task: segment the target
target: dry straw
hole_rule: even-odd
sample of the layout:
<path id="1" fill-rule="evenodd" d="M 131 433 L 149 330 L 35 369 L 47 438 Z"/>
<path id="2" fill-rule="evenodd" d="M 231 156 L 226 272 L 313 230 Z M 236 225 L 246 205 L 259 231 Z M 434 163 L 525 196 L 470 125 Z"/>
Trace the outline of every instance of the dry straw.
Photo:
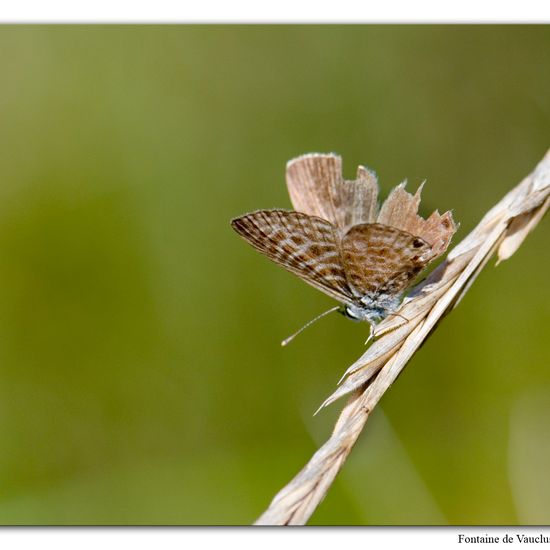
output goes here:
<path id="1" fill-rule="evenodd" d="M 330 438 L 313 456 L 305 467 L 275 497 L 269 507 L 256 522 L 257 525 L 302 525 L 306 523 L 327 492 L 354 445 L 370 414 L 381 398 L 442 318 L 454 308 L 496 251 L 497 263 L 512 256 L 532 229 L 537 225 L 550 205 L 550 149 L 535 170 L 513 189 L 485 215 L 477 227 L 450 252 L 446 260 L 424 281 L 412 290 L 399 311 L 399 316 L 389 317 L 377 326 L 374 343 L 345 373 L 338 388 L 320 407 L 326 406 L 345 395 L 349 397 Z"/>

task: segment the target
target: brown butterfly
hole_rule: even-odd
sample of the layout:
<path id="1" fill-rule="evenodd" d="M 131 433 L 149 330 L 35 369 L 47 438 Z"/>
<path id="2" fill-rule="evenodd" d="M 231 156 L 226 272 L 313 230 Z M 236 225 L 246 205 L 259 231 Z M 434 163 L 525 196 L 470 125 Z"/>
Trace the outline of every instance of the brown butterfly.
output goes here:
<path id="1" fill-rule="evenodd" d="M 404 190 L 404 183 L 395 187 L 379 211 L 377 178 L 373 172 L 360 165 L 356 180 L 347 181 L 343 179 L 341 158 L 333 154 L 306 154 L 287 163 L 287 186 L 295 211 L 277 209 L 256 211 L 232 220 L 231 225 L 239 235 L 270 259 L 298 276 L 311 285 L 344 304 L 343 313 L 350 318 L 370 322 L 372 332 L 374 324 L 396 310 L 403 294 L 419 273 L 432 261 L 444 253 L 456 229 L 450 212 L 441 215 L 436 211 L 426 219 L 417 215 L 421 188 L 413 196 Z"/>

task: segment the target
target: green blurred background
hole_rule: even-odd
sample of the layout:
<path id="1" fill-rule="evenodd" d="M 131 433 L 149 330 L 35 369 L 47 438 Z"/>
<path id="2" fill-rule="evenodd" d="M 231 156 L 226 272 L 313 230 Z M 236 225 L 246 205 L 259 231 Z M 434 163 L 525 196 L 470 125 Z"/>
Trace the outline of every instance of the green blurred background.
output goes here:
<path id="1" fill-rule="evenodd" d="M 550 28 L 537 26 L 0 26 L 0 167 L 0 524 L 250 524 L 327 438 L 342 402 L 312 418 L 347 366 L 363 352 L 368 326 L 331 315 L 282 350 L 279 341 L 334 302 L 257 254 L 231 231 L 229 218 L 257 208 L 290 207 L 284 180 L 285 161 L 309 151 L 338 152 L 343 156 L 345 175 L 352 178 L 360 162 L 378 171 L 383 195 L 406 177 L 412 190 L 426 178 L 422 212 L 451 209 L 462 226 L 454 242 L 465 236 L 487 210 L 536 165 L 550 146 Z M 313 524 L 522 524 L 550 522 L 550 417 L 548 220 L 544 220 L 509 262 L 485 270 L 457 310 L 443 322 L 381 402 L 339 478 L 311 520 Z"/>

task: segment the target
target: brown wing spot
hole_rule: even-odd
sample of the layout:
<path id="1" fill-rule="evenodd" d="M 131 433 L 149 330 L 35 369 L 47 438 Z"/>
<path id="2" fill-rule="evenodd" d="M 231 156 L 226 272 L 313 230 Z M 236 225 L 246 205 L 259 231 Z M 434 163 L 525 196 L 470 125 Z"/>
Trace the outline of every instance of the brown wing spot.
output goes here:
<path id="1" fill-rule="evenodd" d="M 280 230 L 278 230 L 276 231 L 270 235 L 270 238 L 276 241 L 280 241 L 278 242 L 284 241 L 287 235 L 282 231 Z"/>
<path id="2" fill-rule="evenodd" d="M 316 244 L 311 244 L 308 249 L 308 253 L 312 255 L 313 256 L 320 256 L 322 253 L 322 249 L 320 245 Z"/>
<path id="3" fill-rule="evenodd" d="M 330 245 L 324 245 L 322 244 L 318 246 L 322 255 L 332 252 L 334 252 L 334 247 Z"/>
<path id="4" fill-rule="evenodd" d="M 291 236 L 291 239 L 294 244 L 298 246 L 302 246 L 306 241 L 305 240 L 302 236 L 295 234 Z"/>
<path id="5" fill-rule="evenodd" d="M 414 248 L 419 248 L 424 246 L 424 242 L 422 240 L 418 239 L 414 239 L 413 243 L 412 244 Z"/>

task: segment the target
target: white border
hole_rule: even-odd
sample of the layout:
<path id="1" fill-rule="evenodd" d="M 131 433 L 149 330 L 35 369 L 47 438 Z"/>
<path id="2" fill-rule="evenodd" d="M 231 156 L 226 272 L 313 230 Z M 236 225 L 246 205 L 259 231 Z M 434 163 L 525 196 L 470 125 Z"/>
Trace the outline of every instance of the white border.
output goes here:
<path id="1" fill-rule="evenodd" d="M 0 23 L 546 23 L 550 21 L 550 3 L 539 0 L 524 0 L 512 3 L 465 0 L 453 4 L 425 0 L 375 1 L 360 0 L 316 1 L 282 0 L 270 4 L 238 0 L 207 0 L 186 3 L 182 0 L 158 0 L 146 3 L 142 1 L 100 0 L 93 2 L 21 0 L 1 6 Z M 210 545 L 225 549 L 256 550 L 260 544 L 263 550 L 280 550 L 282 543 L 286 550 L 312 545 L 319 549 L 345 545 L 373 549 L 393 547 L 429 550 L 462 547 L 457 536 L 461 533 L 471 536 L 490 534 L 501 538 L 506 534 L 550 535 L 549 527 L 499 527 L 395 528 L 360 527 L 339 529 L 313 528 L 291 529 L 257 528 L 190 528 L 0 528 L 0 544 L 8 549 L 33 548 L 62 550 L 130 547 L 134 550 L 149 549 L 160 544 L 163 550 L 179 550 L 187 545 L 193 548 Z"/>
<path id="2" fill-rule="evenodd" d="M 518 541 L 517 534 L 533 537 L 550 535 L 550 527 L 460 527 L 408 528 L 368 527 L 344 528 L 286 528 L 252 527 L 247 529 L 239 528 L 29 528 L 0 529 L 0 544 L 6 549 L 75 550 L 86 550 L 130 548 L 134 550 L 157 548 L 164 550 L 181 550 L 187 548 L 212 548 L 216 550 L 279 550 L 283 548 L 290 550 L 311 547 L 319 550 L 343 547 L 373 550 L 392 548 L 439 550 L 450 548 L 472 548 L 519 547 L 524 548 L 543 547 L 547 544 L 526 544 Z M 498 543 L 476 543 L 471 540 L 459 540 L 460 534 L 472 539 L 476 537 L 499 537 Z M 508 544 L 503 540 L 507 534 L 514 541 Z"/>
<path id="3" fill-rule="evenodd" d="M 0 14 L 0 23 L 199 23 L 406 23 L 550 23 L 550 2 L 543 0 L 524 0 L 517 2 L 478 0 L 464 0 L 455 3 L 430 0 L 283 0 L 268 2 L 245 0 L 203 0 L 194 2 L 182 0 L 158 0 L 146 2 L 142 0 L 78 0 L 19 0 L 15 2 L 4 2 Z"/>

